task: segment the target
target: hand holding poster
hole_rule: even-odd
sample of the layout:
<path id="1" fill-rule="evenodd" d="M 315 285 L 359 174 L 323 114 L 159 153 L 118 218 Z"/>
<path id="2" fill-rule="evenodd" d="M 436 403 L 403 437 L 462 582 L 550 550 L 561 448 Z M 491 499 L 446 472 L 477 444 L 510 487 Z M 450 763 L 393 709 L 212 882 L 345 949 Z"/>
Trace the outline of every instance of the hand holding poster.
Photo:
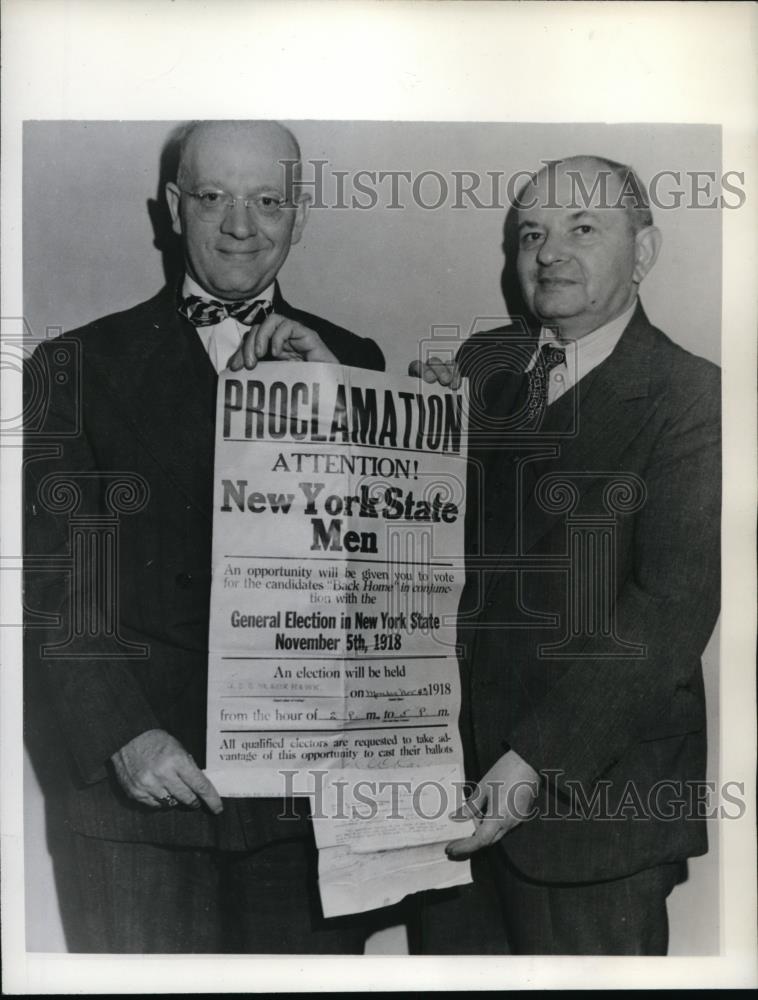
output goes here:
<path id="1" fill-rule="evenodd" d="M 465 419 L 462 394 L 406 378 L 389 383 L 385 375 L 346 367 L 282 362 L 221 376 L 218 396 L 208 708 L 207 773 L 222 795 L 280 797 L 311 795 L 317 844 L 324 849 L 393 853 L 392 867 L 398 864 L 396 848 L 438 844 L 467 833 L 471 826 L 448 818 L 461 801 L 462 755 L 457 723 L 460 702 L 455 622 L 463 575 L 463 521 L 465 509 Z M 440 849 L 436 864 L 445 866 L 445 879 L 468 880 L 468 866 L 447 863 Z"/>

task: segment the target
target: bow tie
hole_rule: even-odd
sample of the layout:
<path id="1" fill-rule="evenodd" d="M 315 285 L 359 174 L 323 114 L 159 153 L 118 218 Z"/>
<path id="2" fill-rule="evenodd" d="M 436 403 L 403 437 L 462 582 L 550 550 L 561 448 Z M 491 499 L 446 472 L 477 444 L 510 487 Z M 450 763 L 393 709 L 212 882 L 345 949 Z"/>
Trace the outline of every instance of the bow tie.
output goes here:
<path id="1" fill-rule="evenodd" d="M 257 321 L 262 321 L 273 309 L 272 303 L 264 299 L 246 300 L 235 302 L 223 302 L 191 294 L 182 298 L 178 307 L 181 314 L 195 326 L 209 326 L 219 324 L 228 316 L 232 317 L 242 323 L 250 326 Z"/>

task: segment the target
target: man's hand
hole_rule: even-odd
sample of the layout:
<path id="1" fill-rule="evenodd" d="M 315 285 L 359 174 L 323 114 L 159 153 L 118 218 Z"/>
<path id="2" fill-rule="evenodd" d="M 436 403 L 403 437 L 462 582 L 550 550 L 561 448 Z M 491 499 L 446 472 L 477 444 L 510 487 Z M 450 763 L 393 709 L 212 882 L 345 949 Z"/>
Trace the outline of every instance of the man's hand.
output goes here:
<path id="1" fill-rule="evenodd" d="M 410 363 L 408 372 L 410 376 L 418 376 L 428 383 L 438 382 L 444 386 L 450 386 L 454 391 L 460 387 L 462 378 L 456 362 L 445 362 L 435 356 L 422 363 L 417 359 Z"/>
<path id="2" fill-rule="evenodd" d="M 143 804 L 155 808 L 165 804 L 166 797 L 171 796 L 179 802 L 193 808 L 199 808 L 202 800 L 215 815 L 223 811 L 222 801 L 213 785 L 198 768 L 193 759 L 173 736 L 161 729 L 153 729 L 140 734 L 114 754 L 111 759 L 118 779 L 123 789 L 130 797 Z"/>
<path id="3" fill-rule="evenodd" d="M 446 846 L 446 853 L 451 860 L 464 860 L 475 852 L 500 840 L 505 834 L 530 816 L 539 785 L 539 774 L 515 752 L 511 750 L 498 760 L 484 776 L 475 793 L 465 804 L 464 809 L 472 815 L 477 825 L 475 833 L 467 838 L 453 841 Z"/>
<path id="4" fill-rule="evenodd" d="M 338 359 L 326 346 L 316 332 L 293 320 L 271 312 L 261 325 L 253 325 L 245 335 L 239 348 L 232 356 L 227 367 L 234 372 L 243 368 L 253 369 L 268 352 L 270 347 L 272 357 L 279 360 L 304 360 L 312 362 L 338 363 Z"/>

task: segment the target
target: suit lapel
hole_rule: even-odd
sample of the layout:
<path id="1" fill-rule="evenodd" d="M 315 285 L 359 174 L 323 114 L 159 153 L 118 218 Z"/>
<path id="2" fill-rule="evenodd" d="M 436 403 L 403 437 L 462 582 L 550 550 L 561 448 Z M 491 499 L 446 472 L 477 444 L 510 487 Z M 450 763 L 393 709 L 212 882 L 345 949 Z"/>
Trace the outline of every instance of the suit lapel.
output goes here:
<path id="1" fill-rule="evenodd" d="M 134 331 L 132 351 L 127 361 L 133 374 L 134 393 L 122 406 L 117 381 L 107 368 L 100 374 L 112 384 L 114 403 L 165 474 L 200 511 L 212 519 L 212 490 L 215 436 L 215 417 L 218 376 L 193 326 L 177 312 L 175 287 L 168 286 L 156 297 L 146 329 Z M 282 296 L 277 282 L 273 299 L 274 309 L 283 316 L 293 312 Z"/>
<path id="2" fill-rule="evenodd" d="M 275 281 L 274 286 L 274 291 L 272 301 L 273 311 L 278 314 L 288 316 L 291 312 L 291 308 L 282 295 L 278 281 Z"/>
<path id="3" fill-rule="evenodd" d="M 534 487 L 541 477 L 552 473 L 569 479 L 580 496 L 594 485 L 598 478 L 623 469 L 619 463 L 625 451 L 653 414 L 656 402 L 651 402 L 650 375 L 655 365 L 655 336 L 642 307 L 639 305 L 612 355 L 548 409 L 546 419 L 535 441 L 558 445 L 557 457 L 533 461 L 524 494 L 526 498 L 520 530 L 518 552 L 523 555 L 528 553 L 565 513 L 546 510 L 534 497 Z M 509 551 L 512 535 L 505 539 L 504 551 Z M 490 580 L 490 586 L 494 583 L 495 573 Z"/>
<path id="4" fill-rule="evenodd" d="M 217 375 L 194 329 L 176 310 L 173 290 L 167 289 L 157 299 L 146 329 L 134 332 L 132 353 L 126 362 L 131 365 L 130 380 L 134 390 L 127 399 L 122 398 L 117 382 L 110 371 L 104 370 L 101 375 L 112 383 L 113 402 L 165 474 L 198 509 L 211 516 L 213 464 Z"/>

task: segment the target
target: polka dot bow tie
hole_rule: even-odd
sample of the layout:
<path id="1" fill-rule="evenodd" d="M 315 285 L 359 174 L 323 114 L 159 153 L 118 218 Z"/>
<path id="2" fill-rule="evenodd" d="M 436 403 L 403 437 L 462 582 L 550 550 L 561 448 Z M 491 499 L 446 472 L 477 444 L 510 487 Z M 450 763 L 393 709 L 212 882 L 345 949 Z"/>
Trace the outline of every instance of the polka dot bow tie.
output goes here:
<path id="1" fill-rule="evenodd" d="M 251 326 L 256 322 L 261 322 L 273 309 L 273 304 L 263 299 L 245 300 L 237 302 L 223 302 L 213 299 L 207 299 L 194 295 L 188 295 L 182 299 L 179 305 L 179 312 L 195 326 L 212 326 L 220 323 L 228 316 L 232 317 L 245 325 Z"/>

